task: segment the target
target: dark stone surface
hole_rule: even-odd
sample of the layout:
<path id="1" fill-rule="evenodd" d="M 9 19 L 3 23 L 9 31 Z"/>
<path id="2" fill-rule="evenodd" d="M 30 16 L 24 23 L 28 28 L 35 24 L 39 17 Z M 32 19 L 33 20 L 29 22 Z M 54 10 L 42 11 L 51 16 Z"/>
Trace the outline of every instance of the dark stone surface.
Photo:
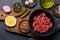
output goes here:
<path id="1" fill-rule="evenodd" d="M 38 39 L 30 38 L 26 37 L 15 34 L 10 33 L 5 30 L 6 24 L 5 26 L 4 21 L 0 21 L 0 40 L 36 40 Z M 0 8 L 1 10 L 3 5 L 7 5 L 11 6 L 12 4 L 16 2 L 20 2 L 21 4 L 21 0 L 0 0 Z M 60 40 L 60 32 L 59 31 L 55 34 L 57 35 L 55 35 L 51 38 L 47 39 L 50 40 Z M 59 23 L 60 24 L 60 18 L 56 18 L 54 15 L 53 10 L 53 8 L 49 9 L 49 11 L 48 9 L 49 13 L 50 11 L 53 16 L 56 22 L 56 24 Z M 38 1 L 37 5 L 33 8 L 32 9 L 36 10 L 37 9 L 41 9 L 41 7 L 39 3 L 39 0 L 36 1 Z M 55 0 L 55 5 L 59 3 L 60 3 L 60 0 Z M 40 40 L 40 39 L 39 38 L 39 40 Z M 60 25 L 59 25 L 59 26 L 60 26 Z"/>

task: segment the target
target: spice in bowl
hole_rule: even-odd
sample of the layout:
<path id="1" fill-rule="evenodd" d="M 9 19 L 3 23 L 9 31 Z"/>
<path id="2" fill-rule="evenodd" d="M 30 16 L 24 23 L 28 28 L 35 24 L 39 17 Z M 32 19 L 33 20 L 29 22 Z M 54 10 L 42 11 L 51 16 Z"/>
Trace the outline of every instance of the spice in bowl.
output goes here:
<path id="1" fill-rule="evenodd" d="M 58 17 L 60 17 L 60 4 L 56 4 L 53 10 L 54 10 L 54 14 Z"/>
<path id="2" fill-rule="evenodd" d="M 22 5 L 18 2 L 13 4 L 13 8 L 14 12 L 19 13 L 22 9 Z"/>
<path id="3" fill-rule="evenodd" d="M 23 20 L 23 22 L 22 20 L 19 26 L 19 28 L 22 33 L 26 33 L 30 31 L 29 22 L 27 20 Z"/>

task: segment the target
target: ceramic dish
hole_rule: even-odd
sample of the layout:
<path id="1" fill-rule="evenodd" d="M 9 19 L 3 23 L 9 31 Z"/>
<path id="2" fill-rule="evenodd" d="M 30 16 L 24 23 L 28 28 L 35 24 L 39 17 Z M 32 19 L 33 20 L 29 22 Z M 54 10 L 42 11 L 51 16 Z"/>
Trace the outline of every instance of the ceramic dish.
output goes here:
<path id="1" fill-rule="evenodd" d="M 19 25 L 19 28 L 20 32 L 24 34 L 30 32 L 30 28 L 28 20 L 22 20 Z"/>
<path id="2" fill-rule="evenodd" d="M 24 7 L 29 7 L 30 8 L 34 7 L 37 3 L 37 0 L 34 1 L 34 3 L 29 3 L 29 5 L 25 5 L 25 0 L 22 0 L 22 3 Z"/>

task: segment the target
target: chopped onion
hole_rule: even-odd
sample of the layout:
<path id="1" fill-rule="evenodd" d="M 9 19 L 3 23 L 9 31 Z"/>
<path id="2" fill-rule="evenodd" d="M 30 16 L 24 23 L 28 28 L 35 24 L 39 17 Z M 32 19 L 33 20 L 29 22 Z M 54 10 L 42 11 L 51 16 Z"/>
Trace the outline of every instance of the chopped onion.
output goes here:
<path id="1" fill-rule="evenodd" d="M 7 5 L 3 6 L 3 11 L 6 12 L 10 12 L 11 10 L 12 9 L 8 6 Z"/>

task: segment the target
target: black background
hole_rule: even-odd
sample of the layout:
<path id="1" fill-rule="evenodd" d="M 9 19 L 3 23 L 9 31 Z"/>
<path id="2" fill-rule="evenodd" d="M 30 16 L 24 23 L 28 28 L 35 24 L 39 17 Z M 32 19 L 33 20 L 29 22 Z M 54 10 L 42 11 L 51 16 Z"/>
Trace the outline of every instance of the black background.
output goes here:
<path id="1" fill-rule="evenodd" d="M 10 33 L 5 30 L 6 26 L 4 23 L 4 21 L 0 21 L 0 40 L 38 40 L 36 39 L 27 37 L 15 34 L 11 33 Z M 0 0 L 0 8 L 1 10 L 3 5 L 7 5 L 12 6 L 12 4 L 16 2 L 20 2 L 21 4 L 21 0 Z M 49 9 L 49 11 L 48 9 L 49 13 L 50 11 L 53 16 L 56 22 L 56 24 L 59 23 L 60 24 L 60 18 L 55 17 L 53 12 L 53 8 Z M 60 32 L 58 31 L 55 36 L 52 36 L 54 37 L 50 39 L 52 40 L 60 40 Z M 35 10 L 38 9 L 42 9 L 39 3 L 39 0 L 37 0 L 37 5 L 33 8 L 31 8 Z M 54 6 L 59 3 L 60 3 L 60 0 L 55 0 L 55 5 Z M 48 38 L 48 40 L 49 40 L 49 39 Z M 60 25 L 59 25 L 59 26 L 60 26 Z"/>

